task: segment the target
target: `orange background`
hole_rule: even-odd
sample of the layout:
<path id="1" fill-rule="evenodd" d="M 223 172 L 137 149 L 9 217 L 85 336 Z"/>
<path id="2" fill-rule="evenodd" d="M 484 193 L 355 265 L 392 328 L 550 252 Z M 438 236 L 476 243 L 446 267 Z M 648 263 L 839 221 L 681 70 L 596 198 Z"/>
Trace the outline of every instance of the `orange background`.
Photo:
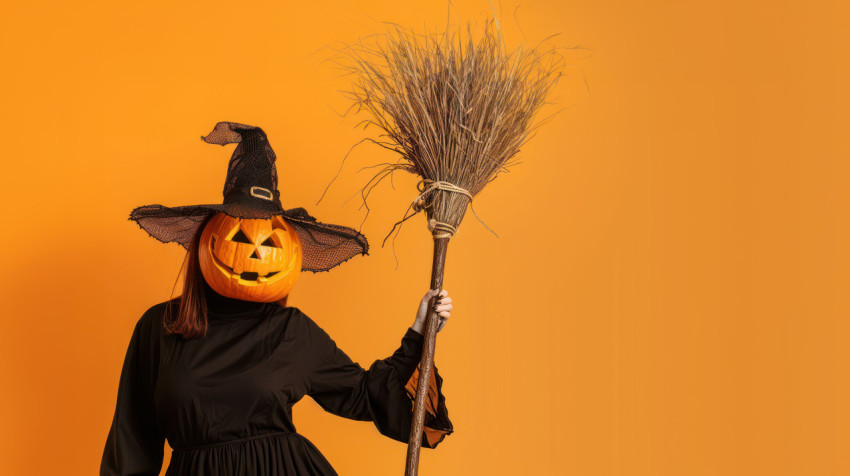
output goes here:
<path id="1" fill-rule="evenodd" d="M 456 305 L 448 325 L 439 335 L 436 358 L 455 431 L 435 450 L 423 449 L 421 474 L 714 475 L 850 475 L 849 300 L 850 273 L 848 89 L 848 12 L 841 2 L 728 1 L 634 2 L 527 1 L 498 3 L 508 44 L 532 43 L 559 32 L 555 44 L 593 49 L 570 57 L 571 67 L 546 114 L 565 107 L 521 152 L 521 163 L 475 197 L 475 210 L 501 238 L 491 235 L 470 213 L 449 247 L 445 286 Z M 321 204 L 315 204 L 351 145 L 364 136 L 355 117 L 339 118 L 346 101 L 336 92 L 349 84 L 327 61 L 331 46 L 381 30 L 380 20 L 439 30 L 446 22 L 445 2 L 321 1 L 303 2 L 5 2 L 0 17 L 3 45 L 3 90 L 2 283 L 0 474 L 95 474 L 114 409 L 122 360 L 135 322 L 150 305 L 167 299 L 183 256 L 178 245 L 160 245 L 126 219 L 132 207 L 153 203 L 176 205 L 218 202 L 231 148 L 211 147 L 198 139 L 222 119 L 264 127 L 277 153 L 284 206 L 303 206 L 324 222 L 358 226 L 364 214 L 355 195 L 371 174 L 356 169 L 393 158 L 375 147 L 357 148 Z M 351 357 L 365 366 L 395 350 L 429 282 L 431 245 L 422 214 L 406 222 L 396 242 L 398 270 L 390 247 L 379 244 L 415 195 L 415 177 L 400 173 L 374 190 L 363 232 L 371 239 L 372 255 L 355 258 L 330 273 L 301 275 L 291 301 L 320 323 Z M 381 436 L 371 423 L 335 418 L 307 397 L 294 410 L 295 423 L 343 475 L 401 475 L 407 446 Z M 487 1 L 458 1 L 451 18 L 482 19 L 491 12 Z"/>

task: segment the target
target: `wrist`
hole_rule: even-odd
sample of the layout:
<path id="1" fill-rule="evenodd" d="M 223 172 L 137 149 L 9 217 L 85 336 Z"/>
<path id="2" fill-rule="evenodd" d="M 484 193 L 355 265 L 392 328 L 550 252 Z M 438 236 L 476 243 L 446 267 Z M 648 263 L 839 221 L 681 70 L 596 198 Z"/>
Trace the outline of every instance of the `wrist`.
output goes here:
<path id="1" fill-rule="evenodd" d="M 424 324 L 417 320 L 409 327 L 412 329 L 416 332 L 421 335 L 424 335 L 425 331 L 424 328 Z"/>

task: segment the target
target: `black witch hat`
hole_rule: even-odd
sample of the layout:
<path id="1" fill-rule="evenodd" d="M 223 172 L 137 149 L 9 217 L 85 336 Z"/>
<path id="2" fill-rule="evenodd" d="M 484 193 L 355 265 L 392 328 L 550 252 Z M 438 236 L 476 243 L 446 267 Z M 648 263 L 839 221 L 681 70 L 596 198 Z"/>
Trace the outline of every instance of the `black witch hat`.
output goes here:
<path id="1" fill-rule="evenodd" d="M 219 122 L 209 135 L 200 137 L 207 143 L 224 145 L 232 143 L 238 143 L 231 157 L 223 191 L 223 203 L 174 207 L 159 205 L 148 205 L 136 208 L 130 213 L 130 218 L 153 237 L 164 243 L 175 242 L 187 248 L 201 223 L 211 214 L 222 212 L 234 217 L 257 219 L 281 215 L 295 230 L 301 239 L 303 252 L 302 270 L 315 272 L 326 271 L 359 254 L 368 255 L 368 243 L 366 237 L 356 230 L 345 226 L 320 223 L 303 208 L 284 209 L 281 204 L 275 163 L 276 157 L 262 128 L 230 122 Z"/>

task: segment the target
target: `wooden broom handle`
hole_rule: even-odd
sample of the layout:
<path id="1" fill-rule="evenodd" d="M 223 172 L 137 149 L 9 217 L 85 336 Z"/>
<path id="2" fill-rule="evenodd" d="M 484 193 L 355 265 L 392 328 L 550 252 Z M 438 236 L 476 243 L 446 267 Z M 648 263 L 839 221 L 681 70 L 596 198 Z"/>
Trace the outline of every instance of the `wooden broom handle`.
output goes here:
<path id="1" fill-rule="evenodd" d="M 430 382 L 434 359 L 436 335 L 439 327 L 439 319 L 434 309 L 435 302 L 440 298 L 439 293 L 430 300 L 426 317 L 425 328 L 425 339 L 421 358 L 417 390 L 414 404 L 413 417 L 409 438 L 405 476 L 417 476 L 420 449 L 424 424 L 425 404 Z M 442 286 L 447 247 L 449 238 L 435 238 L 430 289 L 442 290 Z"/>

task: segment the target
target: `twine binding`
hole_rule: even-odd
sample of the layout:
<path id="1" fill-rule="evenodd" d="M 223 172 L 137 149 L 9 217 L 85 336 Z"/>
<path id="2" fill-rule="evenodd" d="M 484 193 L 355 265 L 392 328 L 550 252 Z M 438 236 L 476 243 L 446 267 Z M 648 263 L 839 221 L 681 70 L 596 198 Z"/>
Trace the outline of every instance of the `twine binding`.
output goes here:
<path id="1" fill-rule="evenodd" d="M 426 208 L 426 196 L 435 190 L 444 190 L 463 194 L 468 196 L 471 204 L 473 197 L 469 191 L 448 181 L 436 181 L 429 179 L 422 179 L 417 184 L 417 188 L 421 193 L 412 201 L 411 207 L 416 213 Z M 457 231 L 456 227 L 444 222 L 440 222 L 433 218 L 428 220 L 428 228 L 432 233 L 434 239 L 441 238 L 451 238 Z M 423 188 L 426 184 L 428 186 Z"/>
<path id="2" fill-rule="evenodd" d="M 400 221 L 396 222 L 390 232 L 385 238 L 382 247 L 395 228 L 408 219 L 414 216 L 419 212 L 428 208 L 427 204 L 427 196 L 437 190 L 443 190 L 463 194 L 469 197 L 470 208 L 473 212 L 474 216 L 491 232 L 498 238 L 498 235 L 484 223 L 476 213 L 472 204 L 473 200 L 473 195 L 467 190 L 457 185 L 447 181 L 436 181 L 429 179 L 421 179 L 417 184 L 417 189 L 420 193 L 411 203 L 405 212 L 405 216 Z M 438 221 L 432 218 L 427 221 L 428 228 L 432 233 L 433 239 L 444 238 L 450 238 L 458 232 L 457 228 L 448 223 Z M 412 208 L 415 212 L 407 216 L 407 212 Z"/>

